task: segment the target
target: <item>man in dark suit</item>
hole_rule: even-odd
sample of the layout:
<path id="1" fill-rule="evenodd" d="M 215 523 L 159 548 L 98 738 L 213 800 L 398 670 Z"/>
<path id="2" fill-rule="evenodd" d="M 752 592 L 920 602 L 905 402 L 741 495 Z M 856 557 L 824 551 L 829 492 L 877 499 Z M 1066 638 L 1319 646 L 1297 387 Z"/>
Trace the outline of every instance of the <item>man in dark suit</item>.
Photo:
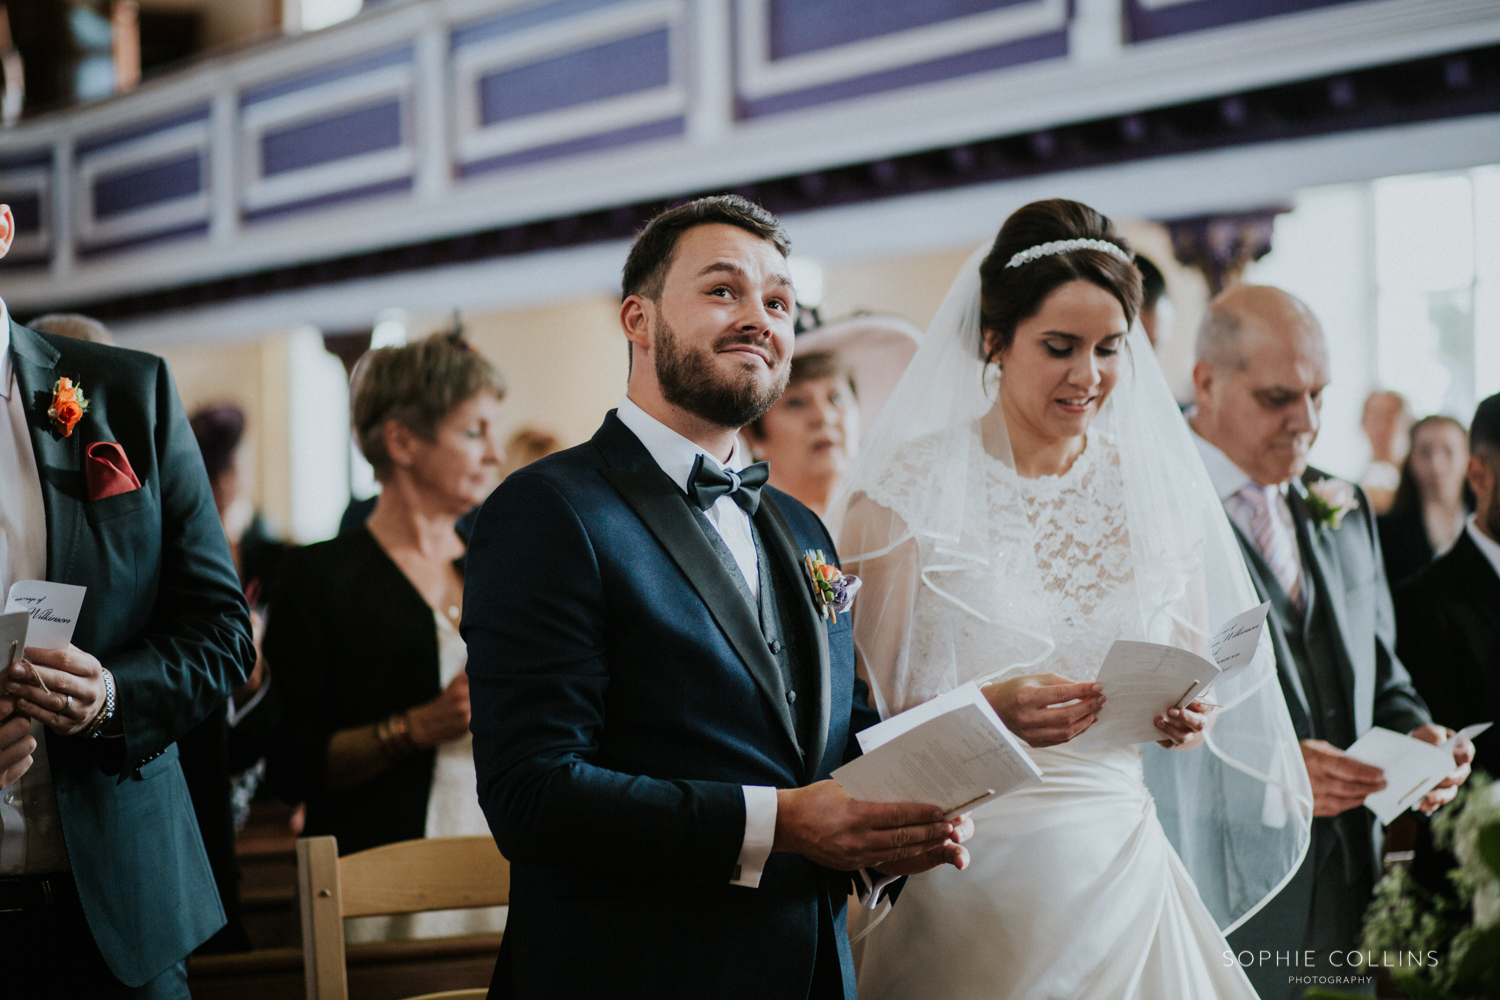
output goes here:
<path id="1" fill-rule="evenodd" d="M 1385 785 L 1381 771 L 1352 759 L 1342 751 L 1375 725 L 1437 744 L 1452 732 L 1434 724 L 1395 653 L 1394 619 L 1370 505 L 1359 489 L 1307 466 L 1307 455 L 1317 435 L 1322 392 L 1329 378 L 1321 327 L 1304 304 L 1277 288 L 1238 285 L 1214 299 L 1199 333 L 1194 375 L 1196 408 L 1190 419 L 1201 455 L 1238 536 L 1259 594 L 1272 605 L 1268 621 L 1284 693 L 1315 794 L 1313 835 L 1307 858 L 1287 888 L 1228 939 L 1237 953 L 1251 952 L 1246 971 L 1263 999 L 1300 995 L 1304 977 L 1363 974 L 1348 968 L 1347 954 L 1358 949 L 1363 916 L 1382 868 L 1378 828 L 1362 801 Z M 1428 813 L 1451 799 L 1467 773 L 1473 745 L 1465 741 L 1455 751 L 1455 771 L 1421 805 Z M 1373 994 L 1373 975 L 1363 985 Z"/>
<path id="2" fill-rule="evenodd" d="M 1414 684 L 1437 716 L 1459 726 L 1500 720 L 1500 394 L 1480 402 L 1470 427 L 1470 457 L 1466 475 L 1477 500 L 1475 512 L 1451 549 L 1395 593 L 1399 654 L 1410 670 Z M 1492 728 L 1475 739 L 1477 767 L 1500 775 L 1500 729 Z"/>
<path id="3" fill-rule="evenodd" d="M 198 450 L 165 363 L 155 356 L 31 331 L 0 315 L 0 593 L 17 580 L 39 579 L 88 587 L 70 646 L 57 650 L 31 648 L 7 671 L 0 709 L 0 936 L 5 942 L 4 997 L 187 997 L 184 958 L 225 922 L 178 758 L 175 740 L 223 706 L 254 660 L 249 619 Z M 14 225 L 9 209 L 0 205 L 0 254 L 9 247 Z"/>
<path id="4" fill-rule="evenodd" d="M 464 618 L 480 802 L 512 871 L 511 909 L 491 997 L 849 998 L 856 994 L 844 910 L 853 872 L 862 887 L 945 863 L 965 865 L 966 822 L 945 822 L 937 806 L 855 803 L 827 775 L 858 751 L 851 734 L 877 720 L 855 671 L 848 614 L 824 616 L 813 595 L 803 554 L 819 550 L 836 562 L 831 539 L 815 514 L 765 483 L 765 466 L 744 467 L 736 433 L 773 403 L 789 376 L 794 307 L 785 236 L 775 217 L 737 196 L 696 200 L 660 215 L 641 232 L 625 265 L 621 319 L 633 362 L 627 396 L 588 443 L 538 461 L 508 478 L 481 511 L 468 556 Z"/>

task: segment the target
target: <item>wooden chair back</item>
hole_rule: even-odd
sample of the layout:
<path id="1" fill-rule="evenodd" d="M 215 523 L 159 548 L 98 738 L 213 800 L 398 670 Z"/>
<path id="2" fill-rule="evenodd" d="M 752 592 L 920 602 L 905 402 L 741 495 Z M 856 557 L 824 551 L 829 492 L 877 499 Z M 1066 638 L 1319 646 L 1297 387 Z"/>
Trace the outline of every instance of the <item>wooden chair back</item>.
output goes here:
<path id="1" fill-rule="evenodd" d="M 348 1000 L 343 919 L 349 917 L 410 913 L 438 910 L 509 905 L 510 868 L 490 836 L 421 839 L 389 844 L 340 858 L 334 836 L 300 838 L 296 845 L 306 992 L 307 1000 Z"/>

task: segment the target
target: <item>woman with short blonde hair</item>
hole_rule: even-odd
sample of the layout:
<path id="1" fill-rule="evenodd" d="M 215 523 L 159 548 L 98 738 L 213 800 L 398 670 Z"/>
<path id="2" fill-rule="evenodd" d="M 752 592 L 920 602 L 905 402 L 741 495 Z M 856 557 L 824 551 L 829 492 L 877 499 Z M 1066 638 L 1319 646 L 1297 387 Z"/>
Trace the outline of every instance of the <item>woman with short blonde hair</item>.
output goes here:
<path id="1" fill-rule="evenodd" d="M 279 796 L 307 804 L 305 834 L 337 836 L 341 854 L 406 839 L 488 833 L 478 802 L 471 745 L 465 645 L 460 635 L 465 543 L 455 529 L 456 521 L 485 498 L 497 481 L 501 453 L 494 437 L 504 382 L 491 364 L 456 336 L 438 335 L 413 344 L 371 351 L 356 366 L 351 394 L 351 420 L 356 440 L 383 487 L 373 512 L 361 528 L 287 555 L 271 605 L 264 649 L 277 679 L 283 714 L 268 760 L 268 779 Z M 447 935 L 495 929 L 493 913 L 468 911 L 421 916 L 409 927 L 386 919 L 355 937 Z"/>

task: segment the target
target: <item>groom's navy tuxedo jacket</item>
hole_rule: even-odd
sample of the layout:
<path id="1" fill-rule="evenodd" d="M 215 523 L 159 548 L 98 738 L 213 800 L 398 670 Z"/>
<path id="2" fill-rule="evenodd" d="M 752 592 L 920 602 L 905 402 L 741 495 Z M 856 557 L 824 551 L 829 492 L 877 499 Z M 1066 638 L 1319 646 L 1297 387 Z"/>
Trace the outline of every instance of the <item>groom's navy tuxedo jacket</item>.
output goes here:
<path id="1" fill-rule="evenodd" d="M 800 629 L 815 657 L 804 696 L 818 698 L 800 753 L 784 684 L 754 615 L 679 489 L 612 411 L 591 441 L 533 464 L 505 480 L 481 510 L 469 551 L 464 619 L 480 802 L 512 871 L 511 910 L 491 997 L 807 997 L 818 949 L 836 955 L 843 982 L 833 995 L 855 997 L 843 907 L 851 879 L 790 853 L 772 853 L 758 888 L 730 885 L 746 828 L 742 784 L 795 787 L 823 778 L 858 751 L 852 733 L 878 720 L 857 678 L 847 615 L 830 625 L 817 616 L 799 561 L 802 551 L 821 548 L 832 559 L 833 544 L 819 519 L 791 497 L 767 487 L 754 520 L 767 556 L 783 581 L 783 616 Z"/>

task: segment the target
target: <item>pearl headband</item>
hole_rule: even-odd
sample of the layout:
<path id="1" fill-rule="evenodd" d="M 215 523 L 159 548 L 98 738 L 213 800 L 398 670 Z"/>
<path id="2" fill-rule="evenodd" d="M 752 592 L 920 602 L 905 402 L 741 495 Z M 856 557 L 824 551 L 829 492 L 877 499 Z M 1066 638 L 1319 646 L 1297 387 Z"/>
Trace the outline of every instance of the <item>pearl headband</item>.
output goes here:
<path id="1" fill-rule="evenodd" d="M 1118 246 L 1108 241 L 1093 239 L 1072 239 L 1044 243 L 1014 254 L 1007 264 L 1006 269 L 1018 267 L 1042 257 L 1086 249 L 1108 253 L 1126 263 L 1133 263 L 1131 256 Z"/>

